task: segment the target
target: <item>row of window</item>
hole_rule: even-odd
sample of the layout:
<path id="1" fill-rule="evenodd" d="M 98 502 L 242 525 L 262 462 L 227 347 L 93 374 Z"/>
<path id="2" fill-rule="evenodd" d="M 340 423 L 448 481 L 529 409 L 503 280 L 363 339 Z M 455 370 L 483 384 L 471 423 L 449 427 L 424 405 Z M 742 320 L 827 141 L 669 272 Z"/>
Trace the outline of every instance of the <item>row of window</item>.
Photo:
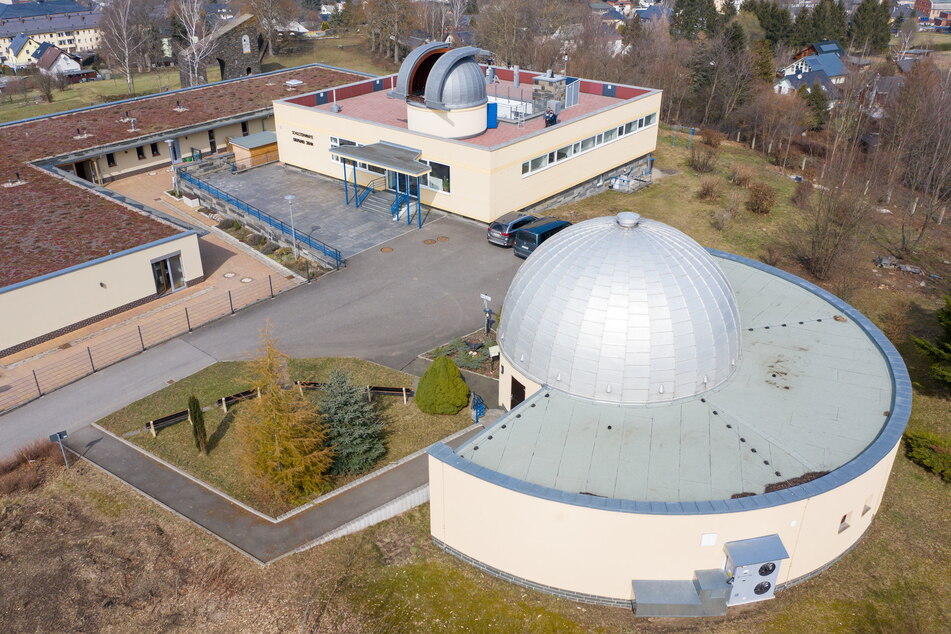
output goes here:
<path id="1" fill-rule="evenodd" d="M 158 143 L 152 143 L 149 145 L 152 157 L 156 157 L 161 156 L 160 148 Z M 106 153 L 106 159 L 108 167 L 116 167 L 117 164 L 114 153 Z M 145 146 L 139 146 L 135 148 L 138 160 L 144 160 L 146 156 Z"/>
<path id="2" fill-rule="evenodd" d="M 525 176 L 544 169 L 551 165 L 568 159 L 591 150 L 601 145 L 612 142 L 624 136 L 635 133 L 642 129 L 656 124 L 656 114 L 651 114 L 636 120 L 623 124 L 582 140 L 522 163 L 521 174 Z"/>
<path id="3" fill-rule="evenodd" d="M 431 167 L 431 173 L 420 177 L 420 186 L 437 191 L 447 193 L 451 193 L 451 170 L 450 166 L 430 160 L 420 159 L 424 163 Z M 353 141 L 337 137 L 330 137 L 330 149 L 345 146 L 358 146 L 363 145 Z M 357 162 L 357 168 L 362 170 L 381 175 L 386 174 L 386 169 L 362 162 Z M 335 154 L 331 154 L 331 160 L 342 164 L 342 159 Z"/>

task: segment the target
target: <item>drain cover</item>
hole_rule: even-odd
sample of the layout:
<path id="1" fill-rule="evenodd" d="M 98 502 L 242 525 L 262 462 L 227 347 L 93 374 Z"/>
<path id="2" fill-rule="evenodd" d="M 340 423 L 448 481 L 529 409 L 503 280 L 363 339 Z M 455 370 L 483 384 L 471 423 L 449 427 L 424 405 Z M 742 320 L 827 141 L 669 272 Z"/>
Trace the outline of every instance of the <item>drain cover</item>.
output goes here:
<path id="1" fill-rule="evenodd" d="M 446 236 L 440 236 L 436 239 L 440 242 L 444 242 L 449 241 L 450 238 Z"/>
<path id="2" fill-rule="evenodd" d="M 425 239 L 424 242 L 424 244 L 431 245 L 436 243 L 436 240 L 432 239 Z"/>
<path id="3" fill-rule="evenodd" d="M 384 253 L 389 253 L 393 251 L 394 250 L 390 247 L 383 247 L 379 250 Z"/>
<path id="4" fill-rule="evenodd" d="M 230 278 L 236 277 L 235 276 L 237 275 L 233 272 L 227 272 L 223 274 L 223 277 L 231 279 Z"/>
<path id="5" fill-rule="evenodd" d="M 254 278 L 246 277 L 245 277 L 240 280 L 241 283 L 248 283 L 254 280 L 252 279 Z"/>

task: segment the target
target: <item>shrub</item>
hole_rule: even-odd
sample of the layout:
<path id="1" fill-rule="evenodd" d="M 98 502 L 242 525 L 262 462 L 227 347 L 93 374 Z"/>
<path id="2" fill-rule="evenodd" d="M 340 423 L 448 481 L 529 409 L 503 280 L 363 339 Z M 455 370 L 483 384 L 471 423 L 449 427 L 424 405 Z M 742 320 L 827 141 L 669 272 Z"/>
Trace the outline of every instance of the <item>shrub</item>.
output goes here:
<path id="1" fill-rule="evenodd" d="M 420 379 L 416 393 L 416 405 L 422 412 L 432 414 L 456 414 L 467 405 L 469 391 L 455 363 L 449 357 L 443 356 L 435 360 Z"/>
<path id="2" fill-rule="evenodd" d="M 750 185 L 750 196 L 746 203 L 747 209 L 754 213 L 763 214 L 768 214 L 774 205 L 776 196 L 773 188 L 766 184 L 757 182 Z"/>
<path id="3" fill-rule="evenodd" d="M 229 230 L 234 228 L 237 224 L 233 219 L 229 218 L 224 218 L 217 224 L 217 228 L 224 230 Z"/>
<path id="4" fill-rule="evenodd" d="M 700 182 L 700 186 L 697 194 L 700 199 L 710 201 L 718 199 L 722 192 L 721 184 L 719 178 L 712 176 L 708 177 L 704 177 Z"/>
<path id="5" fill-rule="evenodd" d="M 270 255 L 276 252 L 280 248 L 276 243 L 268 241 L 261 249 L 261 252 L 266 255 Z"/>
<path id="6" fill-rule="evenodd" d="M 198 399 L 194 396 L 190 396 L 188 402 L 189 420 L 192 426 L 193 436 L 195 443 L 197 449 L 201 455 L 207 455 L 207 434 L 204 422 L 203 412 Z"/>
<path id="7" fill-rule="evenodd" d="M 781 250 L 775 245 L 769 244 L 766 248 L 765 252 L 761 257 L 761 261 L 766 264 L 774 267 L 778 266 L 781 260 Z"/>
<path id="8" fill-rule="evenodd" d="M 713 148 L 718 148 L 726 136 L 720 131 L 710 128 L 703 128 L 701 131 L 701 136 L 703 143 Z"/>
<path id="9" fill-rule="evenodd" d="M 795 191 L 791 199 L 791 200 L 797 207 L 804 208 L 808 203 L 813 190 L 813 184 L 807 180 L 803 180 L 798 183 Z"/>
<path id="10" fill-rule="evenodd" d="M 713 212 L 711 216 L 711 225 L 718 231 L 724 231 L 733 220 L 734 212 L 729 209 L 721 209 Z"/>
<path id="11" fill-rule="evenodd" d="M 942 436 L 929 432 L 905 432 L 904 437 L 906 448 L 906 456 L 913 462 L 937 475 L 946 482 L 951 482 L 951 438 Z"/>
<path id="12" fill-rule="evenodd" d="M 692 147 L 689 165 L 697 172 L 702 174 L 712 172 L 716 165 L 718 158 L 718 152 L 714 149 L 697 144 Z"/>
<path id="13" fill-rule="evenodd" d="M 734 165 L 731 170 L 731 182 L 736 185 L 742 187 L 749 187 L 753 178 L 753 170 L 748 166 L 740 164 L 738 165 Z"/>
<path id="14" fill-rule="evenodd" d="M 266 241 L 264 237 L 259 234 L 252 233 L 246 238 L 246 243 L 252 246 L 257 247 L 264 244 Z"/>

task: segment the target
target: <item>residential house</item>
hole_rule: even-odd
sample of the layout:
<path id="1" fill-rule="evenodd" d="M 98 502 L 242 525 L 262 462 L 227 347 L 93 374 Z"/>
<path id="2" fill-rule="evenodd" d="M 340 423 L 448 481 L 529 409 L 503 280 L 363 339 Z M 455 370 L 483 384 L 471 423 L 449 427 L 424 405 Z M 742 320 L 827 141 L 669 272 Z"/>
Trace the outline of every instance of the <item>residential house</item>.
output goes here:
<path id="1" fill-rule="evenodd" d="M 867 96 L 867 102 L 870 116 L 876 119 L 880 119 L 884 116 L 886 104 L 893 100 L 905 81 L 905 77 L 899 76 L 877 76 L 870 86 Z"/>
<path id="2" fill-rule="evenodd" d="M 96 50 L 99 46 L 101 35 L 99 24 L 102 15 L 100 11 L 81 11 L 83 12 L 45 15 L 12 19 L 0 19 L 0 52 L 11 48 L 14 39 L 21 35 L 27 35 L 36 42 L 47 42 L 58 47 L 68 53 L 78 53 Z"/>
<path id="3" fill-rule="evenodd" d="M 794 60 L 798 60 L 806 57 L 827 54 L 835 54 L 841 58 L 845 55 L 845 51 L 837 41 L 824 40 L 816 43 L 812 43 L 795 53 Z"/>
<path id="4" fill-rule="evenodd" d="M 914 6 L 915 12 L 929 20 L 932 20 L 939 17 L 942 12 L 951 11 L 951 1 L 916 0 Z"/>
<path id="5" fill-rule="evenodd" d="M 834 53 L 825 53 L 817 55 L 811 55 L 797 60 L 783 69 L 782 76 L 796 75 L 816 71 L 823 71 L 829 78 L 832 83 L 837 85 L 843 83 L 848 72 L 839 56 Z"/>
<path id="6" fill-rule="evenodd" d="M 774 91 L 778 94 L 789 94 L 796 93 L 802 88 L 811 93 L 815 89 L 820 89 L 825 93 L 831 108 L 840 97 L 839 90 L 826 73 L 820 70 L 816 70 L 790 75 L 786 75 L 776 80 L 774 84 Z"/>

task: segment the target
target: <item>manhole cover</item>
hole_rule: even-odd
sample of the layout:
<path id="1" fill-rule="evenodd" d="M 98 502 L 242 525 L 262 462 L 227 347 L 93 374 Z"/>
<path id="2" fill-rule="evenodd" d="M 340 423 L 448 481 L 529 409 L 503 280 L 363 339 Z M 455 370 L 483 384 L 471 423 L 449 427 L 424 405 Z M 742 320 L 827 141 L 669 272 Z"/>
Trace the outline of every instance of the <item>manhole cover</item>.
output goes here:
<path id="1" fill-rule="evenodd" d="M 384 253 L 389 253 L 393 251 L 393 249 L 389 247 L 383 247 L 379 250 Z"/>
<path id="2" fill-rule="evenodd" d="M 168 380 L 165 382 L 169 385 L 173 384 L 176 381 L 172 380 Z"/>
<path id="3" fill-rule="evenodd" d="M 243 283 L 248 283 L 253 281 L 253 278 L 247 277 L 243 277 L 245 278 L 241 278 L 240 282 Z"/>
<path id="4" fill-rule="evenodd" d="M 228 278 L 232 278 L 236 276 L 236 274 L 232 272 L 227 272 L 223 274 L 223 277 Z"/>
<path id="5" fill-rule="evenodd" d="M 431 245 L 436 243 L 436 240 L 432 239 L 425 239 L 424 242 L 424 244 Z"/>
<path id="6" fill-rule="evenodd" d="M 444 242 L 449 241 L 450 238 L 446 236 L 440 236 L 436 239 L 440 242 Z"/>
<path id="7" fill-rule="evenodd" d="M 71 348 L 71 343 L 67 342 L 65 343 L 60 345 L 59 348 L 63 350 Z"/>

